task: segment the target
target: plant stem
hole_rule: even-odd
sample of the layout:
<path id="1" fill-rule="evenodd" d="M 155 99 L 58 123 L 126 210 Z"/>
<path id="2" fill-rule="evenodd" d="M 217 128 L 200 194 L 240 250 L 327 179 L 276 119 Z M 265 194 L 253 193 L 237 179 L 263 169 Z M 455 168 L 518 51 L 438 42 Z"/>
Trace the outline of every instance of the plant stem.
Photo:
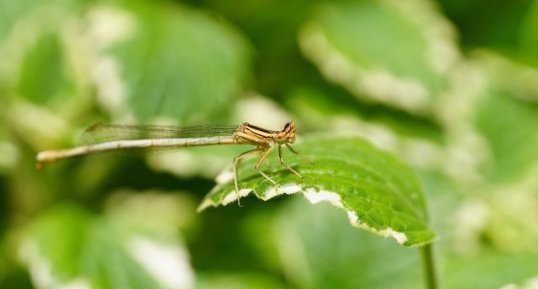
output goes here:
<path id="1" fill-rule="evenodd" d="M 421 254 L 425 280 L 427 289 L 437 289 L 439 288 L 438 284 L 437 273 L 435 266 L 435 263 L 433 249 L 433 244 L 429 244 L 421 247 Z"/>

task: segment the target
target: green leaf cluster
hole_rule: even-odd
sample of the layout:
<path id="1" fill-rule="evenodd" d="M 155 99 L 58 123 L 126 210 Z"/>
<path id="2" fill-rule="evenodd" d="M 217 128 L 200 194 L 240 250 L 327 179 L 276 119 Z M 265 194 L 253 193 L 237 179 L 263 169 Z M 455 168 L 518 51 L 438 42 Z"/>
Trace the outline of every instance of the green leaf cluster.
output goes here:
<path id="1" fill-rule="evenodd" d="M 538 2 L 422 0 L 398 1 L 374 0 L 346 1 L 186 1 L 56 0 L 50 1 L 0 0 L 0 288 L 422 288 L 424 278 L 437 281 L 440 288 L 535 288 L 538 256 L 538 178 L 538 36 Z M 75 146 L 83 129 L 95 122 L 188 125 L 251 123 L 276 130 L 292 118 L 298 125 L 298 141 L 293 145 L 307 161 L 284 149 L 284 161 L 303 175 L 302 180 L 281 165 L 275 150 L 261 168 L 277 183 L 276 187 L 255 170 L 256 158 L 243 161 L 239 170 L 240 207 L 230 174 L 233 157 L 251 147 L 200 147 L 157 156 L 104 154 L 60 162 L 35 170 L 35 154 L 42 150 Z M 434 267 L 422 263 L 418 251 L 433 244 Z"/>

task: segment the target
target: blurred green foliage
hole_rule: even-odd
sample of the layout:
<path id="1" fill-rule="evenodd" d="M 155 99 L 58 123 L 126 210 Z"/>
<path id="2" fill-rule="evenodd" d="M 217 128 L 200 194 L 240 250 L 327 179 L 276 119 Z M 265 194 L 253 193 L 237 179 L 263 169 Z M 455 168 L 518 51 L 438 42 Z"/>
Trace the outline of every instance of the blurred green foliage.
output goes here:
<path id="1" fill-rule="evenodd" d="M 209 288 L 421 288 L 423 275 L 417 252 L 351 227 L 344 213 L 324 204 L 310 205 L 298 196 L 281 197 L 266 203 L 250 196 L 242 201 L 243 207 L 231 205 L 196 214 L 196 206 L 215 185 L 214 178 L 242 148 L 193 148 L 168 155 L 148 156 L 101 155 L 60 162 L 35 170 L 35 155 L 39 150 L 75 146 L 83 129 L 97 121 L 120 123 L 214 124 L 250 122 L 277 129 L 290 119 L 297 121 L 300 136 L 323 132 L 329 138 L 343 135 L 363 138 L 414 167 L 423 183 L 432 228 L 436 235 L 438 273 L 442 288 L 535 288 L 538 276 L 538 117 L 538 1 L 430 0 L 392 1 L 381 0 L 335 1 L 178 1 L 0 0 L 0 288 Z M 315 153 L 332 150 L 328 140 L 303 151 Z"/>

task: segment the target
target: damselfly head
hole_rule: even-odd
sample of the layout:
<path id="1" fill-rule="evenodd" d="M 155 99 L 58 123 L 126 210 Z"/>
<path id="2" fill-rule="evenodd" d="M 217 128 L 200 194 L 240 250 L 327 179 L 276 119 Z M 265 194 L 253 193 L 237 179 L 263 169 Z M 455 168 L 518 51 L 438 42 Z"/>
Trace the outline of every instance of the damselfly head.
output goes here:
<path id="1" fill-rule="evenodd" d="M 282 131 L 278 133 L 278 137 L 277 141 L 281 143 L 293 143 L 295 142 L 296 132 L 296 127 L 294 121 L 289 121 L 291 122 L 286 123 Z"/>

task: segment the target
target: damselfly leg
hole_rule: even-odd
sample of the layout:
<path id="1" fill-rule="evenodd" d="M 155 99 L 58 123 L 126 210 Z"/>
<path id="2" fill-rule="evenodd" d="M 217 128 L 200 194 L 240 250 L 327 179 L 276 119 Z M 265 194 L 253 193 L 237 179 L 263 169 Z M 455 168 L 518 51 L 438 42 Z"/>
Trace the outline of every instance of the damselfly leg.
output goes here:
<path id="1" fill-rule="evenodd" d="M 240 200 L 239 202 L 240 196 L 238 182 L 238 168 L 241 161 L 248 156 L 256 154 L 260 152 L 260 148 L 257 148 L 244 152 L 237 156 L 233 159 L 233 169 L 234 181 L 235 189 L 237 197 L 238 204 L 240 205 Z"/>
<path id="2" fill-rule="evenodd" d="M 302 179 L 304 177 L 301 174 L 292 168 L 286 163 L 284 162 L 283 158 L 282 149 L 281 145 L 278 145 L 279 160 L 281 164 L 282 165 L 290 171 L 296 175 L 300 178 Z"/>

